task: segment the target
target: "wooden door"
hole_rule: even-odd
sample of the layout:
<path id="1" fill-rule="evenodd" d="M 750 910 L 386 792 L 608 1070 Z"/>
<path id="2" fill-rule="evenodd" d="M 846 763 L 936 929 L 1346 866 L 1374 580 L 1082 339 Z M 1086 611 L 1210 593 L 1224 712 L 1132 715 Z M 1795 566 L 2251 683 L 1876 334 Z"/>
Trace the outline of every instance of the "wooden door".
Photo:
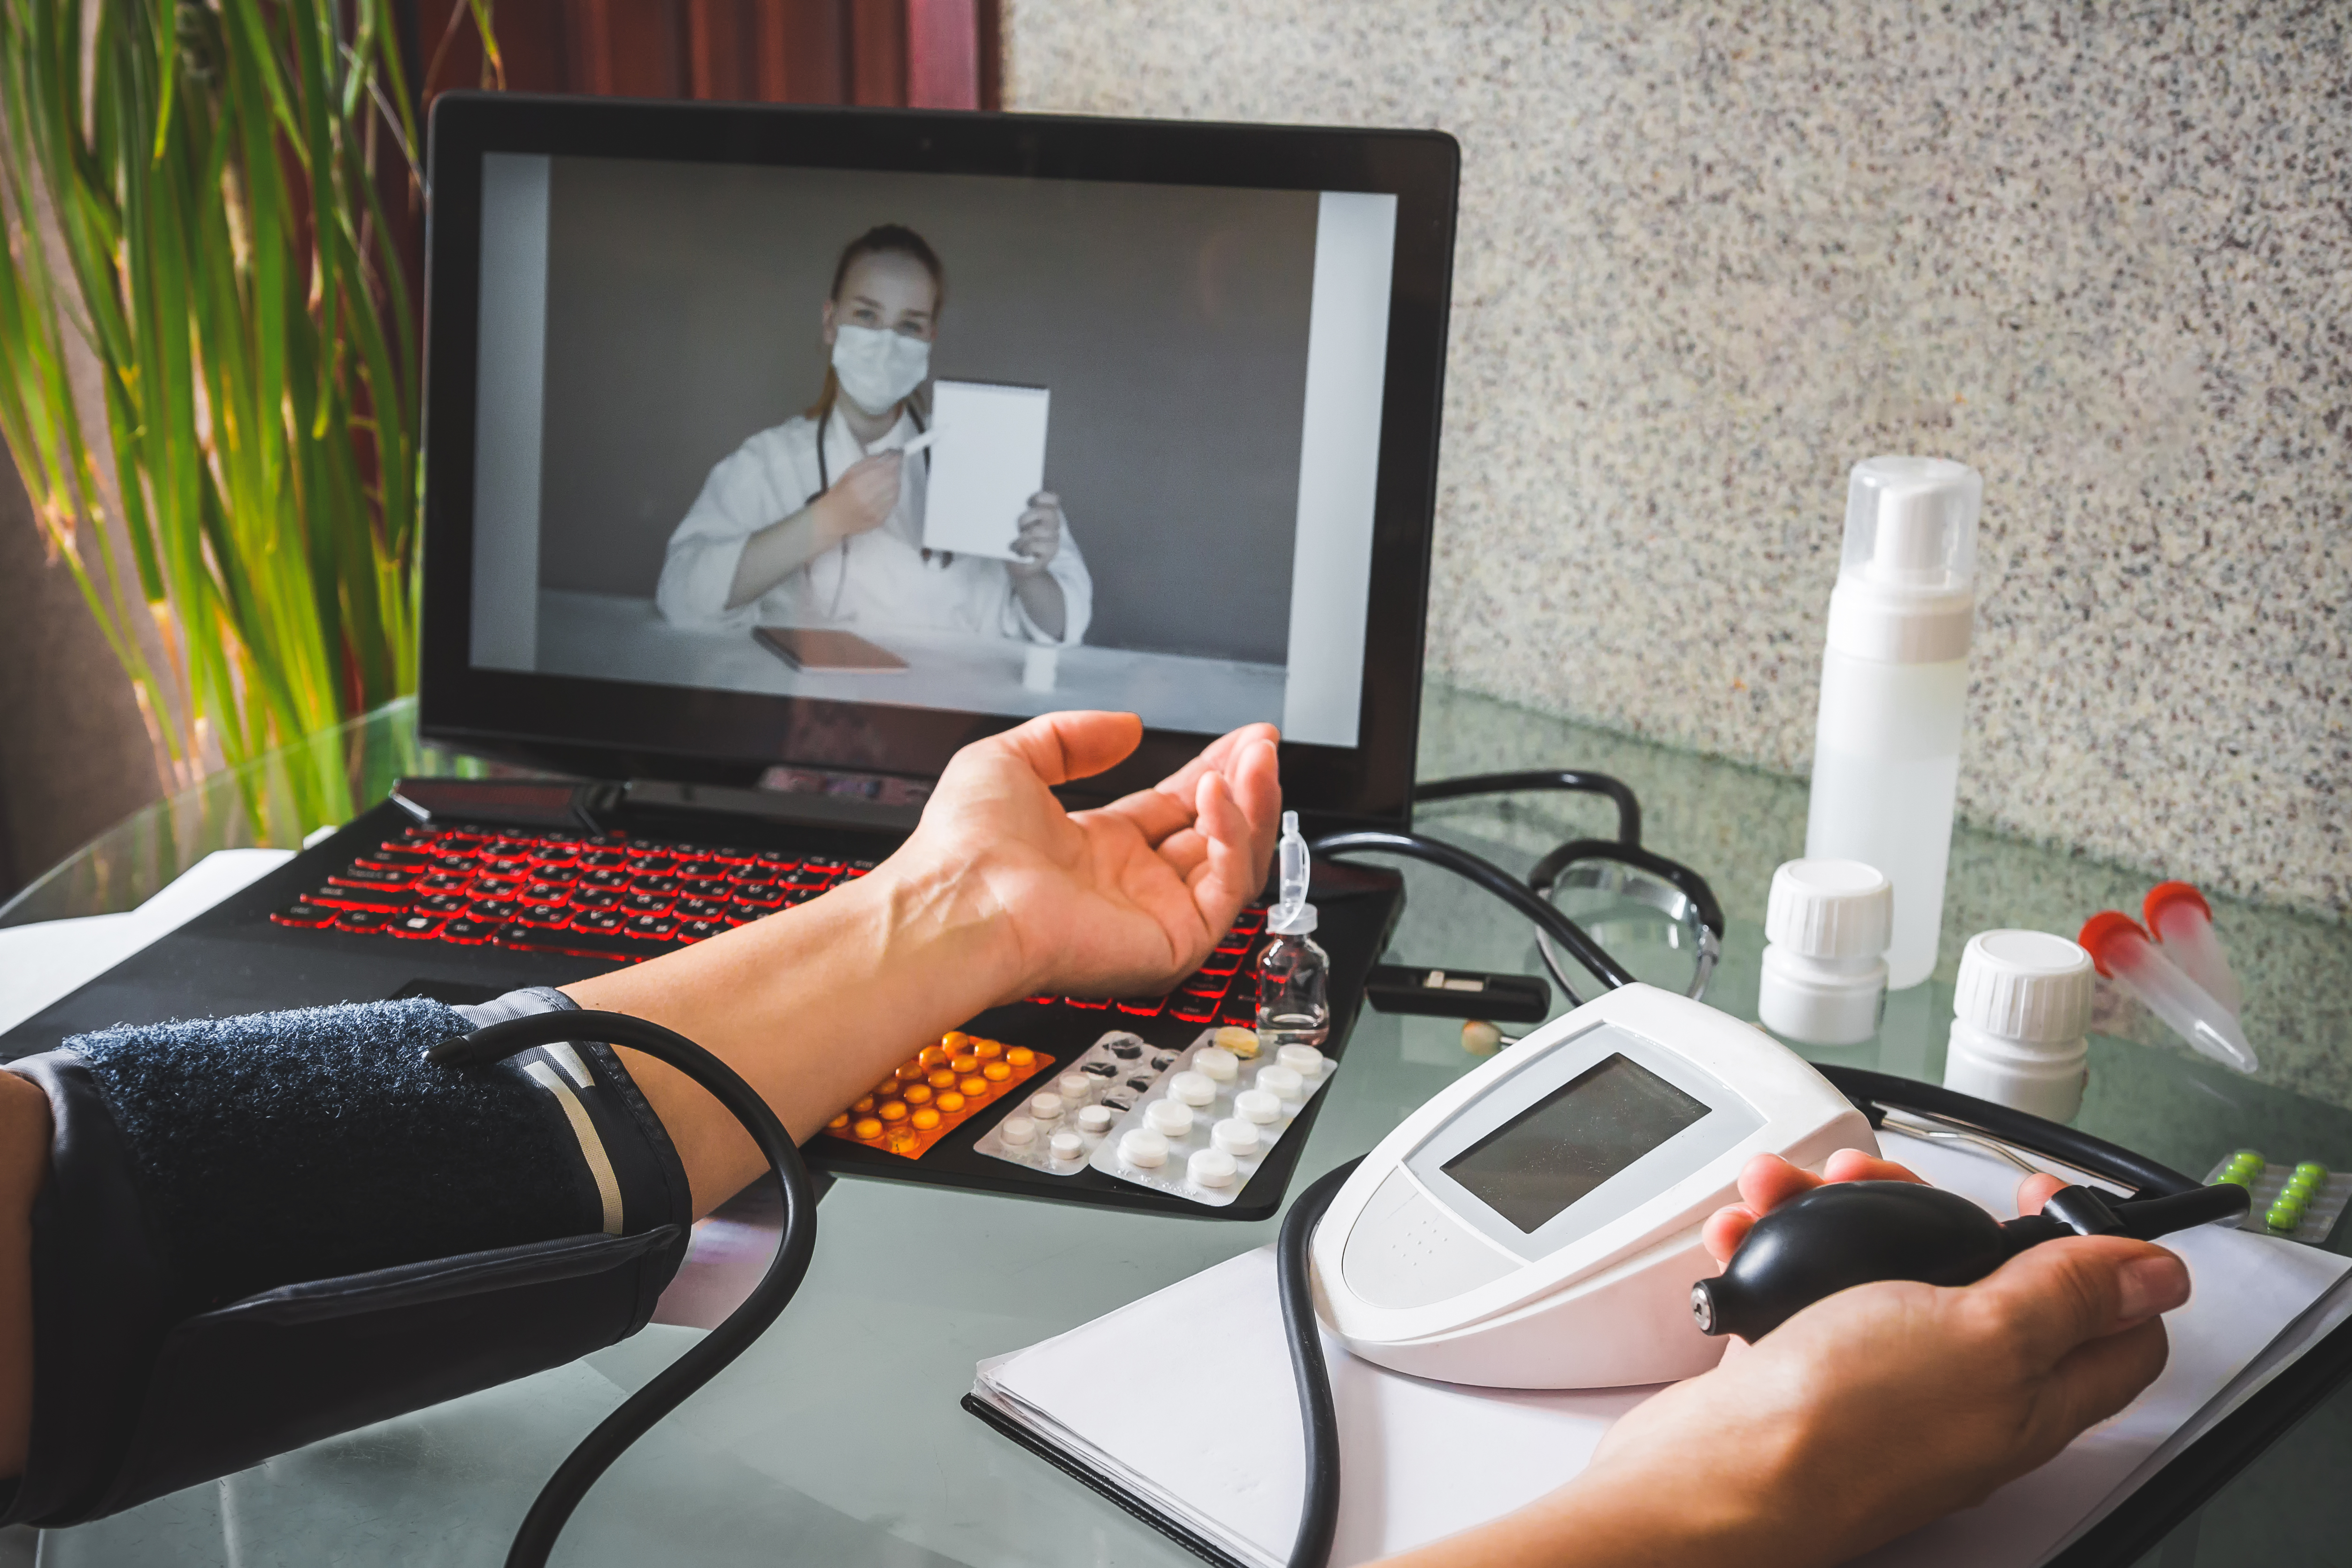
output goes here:
<path id="1" fill-rule="evenodd" d="M 498 0 L 493 11 L 501 69 L 488 67 L 467 20 L 465 0 L 415 0 L 415 65 L 422 68 L 425 98 L 449 87 L 501 85 L 515 90 L 653 98 L 992 110 L 1001 105 L 999 0 Z"/>

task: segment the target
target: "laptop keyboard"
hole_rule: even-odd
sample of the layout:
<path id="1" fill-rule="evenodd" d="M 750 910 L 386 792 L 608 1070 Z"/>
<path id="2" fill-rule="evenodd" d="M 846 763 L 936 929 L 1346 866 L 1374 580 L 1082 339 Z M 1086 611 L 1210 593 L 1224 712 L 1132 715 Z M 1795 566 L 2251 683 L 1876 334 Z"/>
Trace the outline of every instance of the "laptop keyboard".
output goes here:
<path id="1" fill-rule="evenodd" d="M 526 832 L 490 826 L 419 825 L 406 827 L 355 858 L 300 900 L 269 917 L 282 926 L 621 962 L 641 962 L 812 899 L 873 868 L 871 861 L 588 832 Z M 1127 998 L 1030 997 L 1032 1003 L 1093 1011 L 1123 1019 L 1172 1018 L 1185 1023 L 1254 1023 L 1255 988 L 1244 973 L 1265 920 L 1263 906 L 1247 908 L 1198 971 L 1165 994 Z"/>

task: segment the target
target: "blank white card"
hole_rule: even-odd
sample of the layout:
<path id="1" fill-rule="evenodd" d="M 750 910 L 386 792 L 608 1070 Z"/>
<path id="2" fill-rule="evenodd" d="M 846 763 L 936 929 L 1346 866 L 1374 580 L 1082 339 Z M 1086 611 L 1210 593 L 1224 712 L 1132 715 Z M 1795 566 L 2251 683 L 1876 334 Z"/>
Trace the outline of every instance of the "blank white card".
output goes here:
<path id="1" fill-rule="evenodd" d="M 1013 560 L 1019 519 L 1033 495 L 1043 489 L 1049 395 L 1045 388 L 940 380 L 935 383 L 931 427 L 934 431 L 922 539 L 929 549 Z"/>

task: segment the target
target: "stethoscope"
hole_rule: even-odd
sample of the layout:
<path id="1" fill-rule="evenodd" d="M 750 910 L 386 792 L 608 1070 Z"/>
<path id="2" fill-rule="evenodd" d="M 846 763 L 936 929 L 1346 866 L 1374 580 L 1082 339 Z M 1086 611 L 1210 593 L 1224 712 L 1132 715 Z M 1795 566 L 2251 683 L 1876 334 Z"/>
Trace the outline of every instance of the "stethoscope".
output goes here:
<path id="1" fill-rule="evenodd" d="M 1643 847 L 1641 806 L 1632 787 L 1610 775 L 1578 770 L 1538 770 L 1468 775 L 1418 784 L 1412 794 L 1416 804 L 1537 791 L 1580 793 L 1605 796 L 1617 807 L 1618 831 L 1614 840 L 1582 838 L 1560 844 L 1540 858 L 1523 882 L 1486 859 L 1454 845 L 1409 831 L 1361 830 L 1327 835 L 1311 844 L 1313 854 L 1385 853 L 1420 859 L 1464 879 L 1509 904 L 1532 922 L 1543 963 L 1572 1007 L 1589 998 L 1569 972 L 1569 958 L 1612 990 L 1636 978 L 1557 904 L 1560 894 L 1582 889 L 1647 905 L 1674 921 L 1693 957 L 1693 974 L 1684 993 L 1695 1001 L 1702 998 L 1720 954 L 1726 920 L 1707 881 L 1694 869 Z"/>
<path id="2" fill-rule="evenodd" d="M 826 437 L 836 410 L 828 398 L 817 426 L 814 447 L 821 482 L 814 495 L 820 498 L 830 489 L 829 460 L 825 450 Z M 845 538 L 838 545 L 836 582 L 826 619 L 838 621 L 848 573 L 850 540 Z M 922 546 L 919 555 L 926 565 L 932 563 L 935 556 L 941 571 L 954 564 L 953 552 L 936 552 Z M 909 396 L 901 405 L 919 437 L 927 427 L 919 409 Z M 931 462 L 930 449 L 927 448 L 920 454 L 928 479 Z"/>
<path id="3" fill-rule="evenodd" d="M 609 1415 L 564 1460 L 533 1502 L 509 1551 L 506 1568 L 542 1568 L 562 1530 L 587 1491 L 625 1448 L 747 1349 L 786 1308 L 809 1267 L 815 1238 L 815 1194 L 798 1148 L 773 1111 L 728 1065 L 692 1041 L 643 1019 L 606 1011 L 544 1013 L 500 1022 L 434 1047 L 435 1061 L 479 1066 L 562 1040 L 629 1047 L 674 1066 L 717 1098 L 755 1140 L 782 1185 L 784 1213 L 778 1249 L 758 1285 L 722 1322 Z M 2057 1205 L 2032 1221 L 2031 1242 L 2105 1229 L 2149 1237 L 2245 1213 L 2245 1188 L 2204 1185 L 2158 1163 L 2059 1123 L 1933 1085 L 1858 1068 L 1815 1065 L 1877 1127 L 1980 1145 L 2030 1172 L 2032 1153 L 2131 1193 L 2112 1202 L 2093 1193 L 2079 1216 Z M 1714 943 L 1695 941 L 1700 969 L 1690 994 L 1696 996 L 1718 952 L 1723 919 L 1711 891 L 1695 871 L 1639 847 L 1639 806 L 1629 788 L 1606 775 L 1557 771 L 1472 776 L 1423 785 L 1416 798 L 1436 800 L 1531 788 L 1609 795 L 1621 807 L 1618 841 L 1572 841 L 1546 855 L 1525 883 L 1472 853 L 1406 832 L 1328 835 L 1318 850 L 1405 854 L 1456 873 L 1511 904 L 1610 989 L 1635 979 L 1548 896 L 1577 867 L 1599 862 L 1604 877 L 1583 886 L 1615 886 L 1713 936 Z M 1325 1568 L 1337 1525 L 1340 1474 L 1337 1416 L 1311 1291 L 1308 1247 L 1316 1226 L 1359 1160 L 1349 1161 L 1318 1179 L 1293 1202 L 1276 1240 L 1278 1291 L 1307 1437 L 1306 1491 L 1291 1568 Z M 1822 1296 L 1869 1278 L 1916 1278 L 1886 1271 L 1879 1248 L 1857 1256 L 1853 1227 L 1826 1211 L 1787 1216 L 1777 1254 L 1742 1280 L 1753 1294 L 1771 1299 L 1774 1322 Z M 1634 885 L 1648 877 L 1675 895 Z M 1745 1247 L 1727 1273 L 1740 1271 Z"/>

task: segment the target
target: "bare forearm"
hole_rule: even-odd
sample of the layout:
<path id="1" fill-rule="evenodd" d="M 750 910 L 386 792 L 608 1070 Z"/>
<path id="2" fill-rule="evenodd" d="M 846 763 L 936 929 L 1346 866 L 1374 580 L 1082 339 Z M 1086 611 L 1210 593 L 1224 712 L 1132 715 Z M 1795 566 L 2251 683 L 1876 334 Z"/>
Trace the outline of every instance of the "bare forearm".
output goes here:
<path id="1" fill-rule="evenodd" d="M 727 607 L 731 610 L 760 596 L 821 553 L 834 542 L 824 533 L 813 504 L 749 536 L 730 586 Z"/>
<path id="2" fill-rule="evenodd" d="M 1041 630 L 1058 641 L 1066 635 L 1066 600 L 1060 584 L 1048 573 L 1041 572 L 1032 576 L 1016 576 L 1013 584 L 1015 595 L 1030 617 Z"/>
<path id="3" fill-rule="evenodd" d="M 1016 983 L 1011 954 L 992 922 L 969 912 L 946 878 L 893 863 L 804 904 L 646 964 L 564 987 L 579 1005 L 629 1013 L 662 1024 L 701 1044 L 734 1067 L 803 1141 L 923 1044 L 1008 994 Z M 730 1113 L 679 1072 L 626 1052 L 629 1066 L 687 1164 L 698 1214 L 724 1201 L 766 1168 L 755 1147 Z"/>

